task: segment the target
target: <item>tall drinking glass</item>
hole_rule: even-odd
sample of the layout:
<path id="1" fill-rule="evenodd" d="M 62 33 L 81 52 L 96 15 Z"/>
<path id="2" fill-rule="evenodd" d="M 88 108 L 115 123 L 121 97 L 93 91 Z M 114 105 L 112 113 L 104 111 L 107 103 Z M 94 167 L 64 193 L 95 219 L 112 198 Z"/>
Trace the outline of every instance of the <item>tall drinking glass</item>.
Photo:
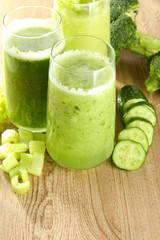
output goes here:
<path id="1" fill-rule="evenodd" d="M 55 7 L 60 13 L 62 17 L 62 21 L 64 32 L 64 36 L 66 37 L 76 35 L 90 35 L 98 37 L 110 42 L 110 0 L 60 0 L 56 0 L 54 1 Z"/>
<path id="2" fill-rule="evenodd" d="M 46 127 L 46 104 L 48 80 L 49 58 L 51 48 L 59 39 L 63 38 L 63 35 L 61 23 L 61 17 L 57 11 L 46 7 L 38 6 L 25 6 L 23 7 L 15 8 L 6 14 L 3 19 L 3 35 L 4 57 L 5 90 L 7 114 L 9 119 L 17 126 L 33 131 L 45 131 Z"/>
<path id="3" fill-rule="evenodd" d="M 95 37 L 87 36 L 73 36 L 60 41 L 52 48 L 50 62 L 47 107 L 47 149 L 50 155 L 56 162 L 65 167 L 73 169 L 87 169 L 95 167 L 109 158 L 112 152 L 114 144 L 115 128 L 115 104 L 116 100 L 115 81 L 115 53 L 110 44 L 103 40 Z M 79 42 L 83 42 L 83 46 L 79 47 Z"/>

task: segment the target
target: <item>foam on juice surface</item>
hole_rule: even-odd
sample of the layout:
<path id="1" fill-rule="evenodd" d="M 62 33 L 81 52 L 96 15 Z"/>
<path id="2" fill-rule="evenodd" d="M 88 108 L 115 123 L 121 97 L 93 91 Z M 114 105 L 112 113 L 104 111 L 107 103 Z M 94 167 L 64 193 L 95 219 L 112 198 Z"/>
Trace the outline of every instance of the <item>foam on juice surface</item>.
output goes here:
<path id="1" fill-rule="evenodd" d="M 9 26 L 8 27 L 9 32 L 8 37 L 6 32 L 6 34 L 5 43 L 4 41 L 5 50 L 8 54 L 14 57 L 19 59 L 33 61 L 37 60 L 41 60 L 49 58 L 50 52 L 51 47 L 53 46 L 53 38 L 54 30 L 58 25 L 58 21 L 54 19 L 49 18 L 47 19 L 35 19 L 30 18 L 26 19 L 17 19 L 11 22 Z M 44 41 L 44 45 L 42 50 L 40 50 L 35 49 L 34 51 L 35 39 L 33 38 L 39 38 L 36 43 L 42 45 L 42 41 Z M 54 37 L 55 37 L 55 41 L 54 42 L 56 42 L 56 38 L 60 39 L 55 34 Z M 50 45 L 51 46 L 47 46 L 47 39 L 48 41 L 48 45 Z M 45 41 L 45 37 L 46 39 L 46 44 Z"/>
<path id="2" fill-rule="evenodd" d="M 62 90 L 70 92 L 76 94 L 92 94 L 97 92 L 102 91 L 110 85 L 115 78 L 113 68 L 110 64 L 108 58 L 98 52 L 95 52 L 83 50 L 71 50 L 63 53 L 54 58 L 54 62 L 52 62 L 49 75 L 51 80 L 55 86 L 62 89 Z"/>

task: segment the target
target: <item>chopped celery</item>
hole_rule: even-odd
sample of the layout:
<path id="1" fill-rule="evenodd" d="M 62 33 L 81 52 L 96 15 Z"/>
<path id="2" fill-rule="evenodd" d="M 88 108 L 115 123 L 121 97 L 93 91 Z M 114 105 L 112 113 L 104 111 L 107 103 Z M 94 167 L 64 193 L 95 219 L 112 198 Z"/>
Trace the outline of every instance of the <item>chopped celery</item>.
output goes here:
<path id="1" fill-rule="evenodd" d="M 15 153 L 10 153 L 9 156 L 2 161 L 1 168 L 2 170 L 8 173 L 8 172 L 18 165 L 18 162 L 16 158 Z"/>
<path id="2" fill-rule="evenodd" d="M 13 129 L 8 129 L 4 131 L 1 135 L 1 141 L 2 145 L 6 143 L 17 143 L 19 141 L 19 137 L 17 132 Z"/>
<path id="3" fill-rule="evenodd" d="M 11 144 L 11 148 L 13 152 L 26 152 L 28 149 L 27 145 L 24 143 L 17 143 L 15 144 Z"/>
<path id="4" fill-rule="evenodd" d="M 7 143 L 5 144 L 0 146 L 0 159 L 4 159 L 12 152 L 11 145 L 12 144 Z"/>
<path id="5" fill-rule="evenodd" d="M 46 142 L 46 134 L 44 133 L 34 133 L 34 140 L 40 140 Z"/>
<path id="6" fill-rule="evenodd" d="M 29 190 L 30 186 L 30 184 L 29 180 L 28 180 L 24 182 L 19 182 L 19 176 L 17 175 L 11 178 L 11 184 L 13 191 L 17 193 L 17 194 L 21 194 L 25 193 Z"/>
<path id="7" fill-rule="evenodd" d="M 43 154 L 45 153 L 45 143 L 46 142 L 37 140 L 33 140 L 29 142 L 29 152 L 32 154 L 35 152 Z"/>
<path id="8" fill-rule="evenodd" d="M 29 141 L 33 140 L 33 133 L 24 129 L 20 128 L 18 130 L 19 134 L 19 138 L 20 142 L 23 142 L 27 144 L 28 146 L 29 142 Z"/>
<path id="9" fill-rule="evenodd" d="M 18 175 L 20 179 L 24 182 L 28 181 L 28 174 L 27 170 L 23 167 L 19 165 L 17 166 L 10 171 L 9 172 L 9 173 L 11 180 L 14 176 Z"/>
<path id="10" fill-rule="evenodd" d="M 33 161 L 31 165 L 28 169 L 28 172 L 31 174 L 38 176 L 40 176 L 42 172 L 44 161 L 44 154 L 36 152 L 34 152 L 33 155 Z"/>
<path id="11" fill-rule="evenodd" d="M 28 170 L 28 169 L 31 165 L 33 161 L 33 155 L 31 154 L 25 153 L 21 153 L 21 157 L 20 160 L 19 165 L 25 168 L 26 168 L 27 172 Z"/>

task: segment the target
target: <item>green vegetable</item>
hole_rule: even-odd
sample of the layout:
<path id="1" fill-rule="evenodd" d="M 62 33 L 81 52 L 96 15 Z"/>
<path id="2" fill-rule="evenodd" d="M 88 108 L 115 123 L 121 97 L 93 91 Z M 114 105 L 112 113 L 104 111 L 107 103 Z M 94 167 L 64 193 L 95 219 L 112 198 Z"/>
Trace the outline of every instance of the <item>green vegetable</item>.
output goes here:
<path id="1" fill-rule="evenodd" d="M 21 157 L 19 163 L 19 165 L 23 167 L 28 171 L 28 169 L 31 165 L 33 161 L 33 155 L 31 154 L 25 153 L 21 153 Z"/>
<path id="2" fill-rule="evenodd" d="M 26 170 L 24 169 L 26 168 L 22 168 L 20 169 L 15 169 L 17 170 L 13 173 L 10 173 L 11 179 L 11 184 L 13 191 L 19 194 L 21 194 L 25 193 L 29 190 L 30 186 L 30 183 L 28 179 L 28 174 Z"/>
<path id="3" fill-rule="evenodd" d="M 147 137 L 143 130 L 139 129 L 141 128 L 135 127 L 130 127 L 132 128 L 125 129 L 120 132 L 118 136 L 118 141 L 125 140 L 130 140 L 141 143 L 146 153 L 148 152 L 149 148 L 148 138 Z"/>
<path id="4" fill-rule="evenodd" d="M 154 128 L 152 124 L 147 120 L 143 118 L 133 118 L 127 123 L 126 128 L 134 127 L 138 127 L 144 131 L 148 139 L 149 146 L 151 146 L 151 145 L 153 141 L 154 132 Z"/>
<path id="5" fill-rule="evenodd" d="M 7 143 L 5 144 L 0 146 L 0 159 L 4 159 L 12 152 L 11 145 L 12 144 Z"/>
<path id="6" fill-rule="evenodd" d="M 118 108 L 122 116 L 124 115 L 133 103 L 142 102 L 140 101 L 148 102 L 148 101 L 145 95 L 140 89 L 135 86 L 131 85 L 125 85 L 118 94 L 117 98 L 117 102 Z"/>
<path id="7" fill-rule="evenodd" d="M 139 168 L 144 162 L 149 149 L 152 143 L 154 132 L 154 127 L 156 123 L 157 116 L 153 105 L 149 103 L 144 94 L 141 90 L 131 85 L 127 85 L 121 89 L 121 90 L 118 94 L 117 98 L 118 108 L 121 114 L 123 120 L 124 126 L 127 128 L 123 130 L 118 134 L 118 143 L 115 145 L 112 156 L 112 160 L 117 167 L 127 170 L 135 170 Z"/>
<path id="8" fill-rule="evenodd" d="M 45 142 L 43 141 L 37 140 L 33 140 L 29 142 L 29 152 L 32 154 L 35 152 L 44 154 L 45 152 Z"/>
<path id="9" fill-rule="evenodd" d="M 13 129 L 8 129 L 4 131 L 1 135 L 1 141 L 2 145 L 8 142 L 9 143 L 17 143 L 19 140 L 19 136 L 17 132 Z"/>
<path id="10" fill-rule="evenodd" d="M 138 8 L 139 4 L 137 0 L 111 0 L 110 4 L 111 12 L 111 44 L 114 48 L 116 53 L 116 64 L 119 61 L 121 52 L 124 49 L 129 49 L 132 45 L 136 44 L 136 31 L 137 29 L 135 19 L 131 18 L 132 12 L 138 13 L 135 10 Z"/>
<path id="11" fill-rule="evenodd" d="M 143 147 L 140 143 L 134 141 L 128 140 L 121 140 L 123 141 L 119 141 L 115 146 L 112 157 L 113 162 L 117 167 L 122 169 L 131 171 L 136 170 L 140 168 L 144 162 L 146 157 L 146 153 Z"/>
<path id="12" fill-rule="evenodd" d="M 33 161 L 30 167 L 29 166 L 27 170 L 28 172 L 28 173 L 38 176 L 40 176 L 41 175 L 44 163 L 44 154 L 36 152 L 34 152 L 33 155 Z"/>
<path id="13" fill-rule="evenodd" d="M 15 153 L 10 153 L 9 156 L 8 156 L 2 161 L 1 168 L 4 172 L 9 173 L 10 169 L 11 170 L 18 165 L 18 161 L 17 161 Z"/>
<path id="14" fill-rule="evenodd" d="M 140 106 L 142 105 L 137 105 L 135 106 L 134 106 L 130 109 L 129 110 L 124 116 L 123 119 L 125 126 L 132 118 L 136 117 L 141 118 L 145 118 L 145 119 L 150 121 L 153 126 L 155 126 L 157 118 L 155 113 L 150 110 L 146 105 Z"/>
<path id="15" fill-rule="evenodd" d="M 116 62 L 118 63 L 122 49 L 126 49 L 144 56 L 147 57 L 146 64 L 150 69 L 149 76 L 145 82 L 146 88 L 148 92 L 152 93 L 160 89 L 160 38 L 155 37 L 148 34 L 143 33 L 137 30 L 136 21 L 136 15 L 138 11 L 139 4 L 137 0 L 111 0 L 110 4 L 111 8 L 111 43 L 115 50 L 116 54 Z M 135 18 L 131 17 L 131 12 L 135 12 Z"/>

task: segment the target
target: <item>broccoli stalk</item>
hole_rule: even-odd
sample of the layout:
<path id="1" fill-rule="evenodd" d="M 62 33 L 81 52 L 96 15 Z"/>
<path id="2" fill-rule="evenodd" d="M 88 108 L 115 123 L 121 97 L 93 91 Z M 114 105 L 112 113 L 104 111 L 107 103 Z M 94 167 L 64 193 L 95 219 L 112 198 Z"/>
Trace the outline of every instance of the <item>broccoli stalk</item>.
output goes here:
<path id="1" fill-rule="evenodd" d="M 131 46 L 129 49 L 131 51 L 147 57 L 148 57 L 155 54 L 159 51 L 160 51 L 160 39 L 156 37 L 146 34 L 143 33 L 137 30 L 136 34 L 137 40 L 136 44 Z"/>

